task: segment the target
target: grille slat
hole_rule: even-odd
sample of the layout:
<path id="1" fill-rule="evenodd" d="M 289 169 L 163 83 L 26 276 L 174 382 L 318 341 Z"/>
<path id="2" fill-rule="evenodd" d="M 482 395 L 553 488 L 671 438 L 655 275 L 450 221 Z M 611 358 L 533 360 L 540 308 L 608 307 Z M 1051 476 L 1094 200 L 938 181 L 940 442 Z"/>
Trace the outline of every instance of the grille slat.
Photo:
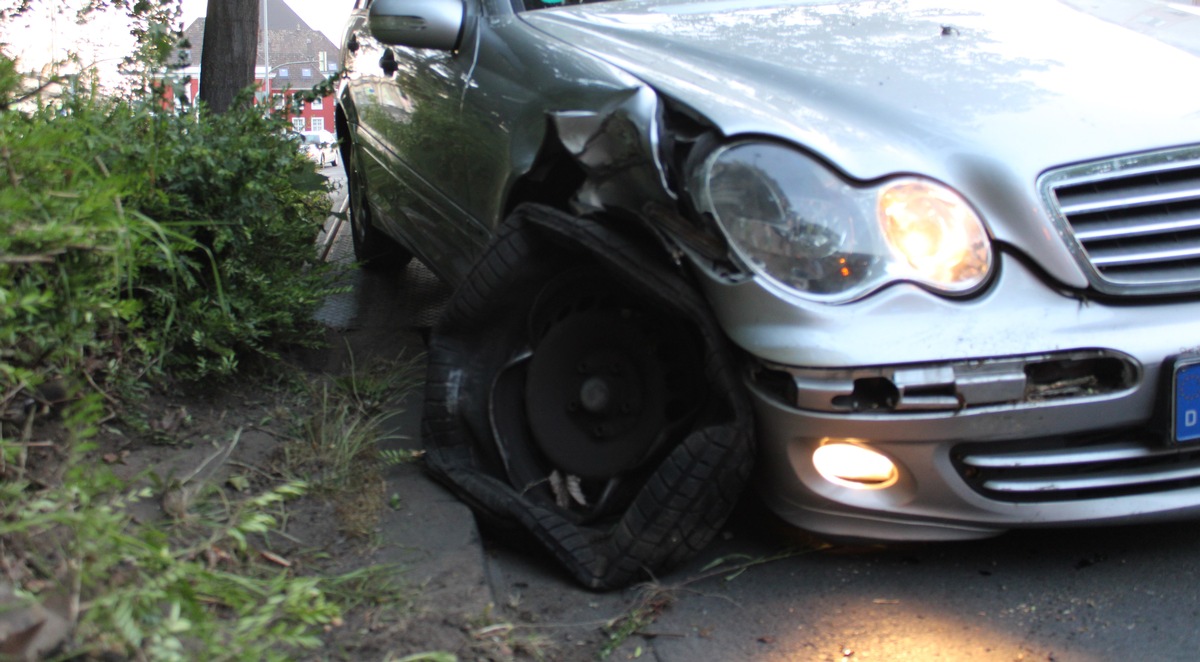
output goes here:
<path id="1" fill-rule="evenodd" d="M 1091 252 L 1092 263 L 1100 268 L 1119 267 L 1157 263 L 1169 263 L 1192 259 L 1200 257 L 1200 241 L 1193 245 L 1180 246 L 1170 241 L 1153 244 L 1147 244 L 1132 248 L 1121 246 L 1110 247 L 1106 246 L 1099 246 Z"/>
<path id="2" fill-rule="evenodd" d="M 1133 494 L 1152 494 L 1200 486 L 1200 445 L 1169 445 L 1143 431 L 1106 432 L 1101 436 L 1069 438 L 1061 437 L 1010 443 L 964 444 L 954 450 L 954 464 L 963 480 L 982 495 L 1001 501 L 1018 502 L 1055 502 L 1102 498 Z"/>
<path id="3" fill-rule="evenodd" d="M 1182 218 L 1172 218 L 1168 216 L 1151 217 L 1146 215 L 1139 224 L 1132 225 L 1124 220 L 1105 220 L 1088 223 L 1077 220 L 1074 226 L 1074 233 L 1077 239 L 1085 243 L 1089 242 L 1174 233 L 1195 230 L 1200 230 L 1200 213 Z"/>
<path id="4" fill-rule="evenodd" d="M 1039 185 L 1056 218 L 1095 289 L 1113 295 L 1152 295 L 1200 291 L 1200 145 L 1068 167 L 1045 174 Z"/>
<path id="5" fill-rule="evenodd" d="M 1160 264 L 1158 269 L 1150 269 L 1145 266 L 1135 268 L 1134 273 L 1123 275 L 1121 280 L 1130 285 L 1145 285 L 1148 289 L 1152 286 L 1160 286 L 1176 284 L 1182 289 L 1191 283 L 1196 269 L 1188 265 L 1183 266 L 1169 265 L 1164 267 Z"/>
<path id="6" fill-rule="evenodd" d="M 1012 469 L 1036 467 L 1077 465 L 1145 458 L 1174 451 L 1156 450 L 1141 446 L 1130 446 L 1126 444 L 1112 444 L 1073 450 L 1067 449 L 1051 449 L 1022 452 L 964 456 L 962 462 L 970 466 L 983 468 Z"/>
<path id="7" fill-rule="evenodd" d="M 1200 200 L 1200 181 L 1186 181 L 1148 184 L 1113 190 L 1067 192 L 1065 197 L 1061 193 L 1059 199 L 1062 212 L 1068 216 L 1148 207 L 1188 201 Z"/>
<path id="8" fill-rule="evenodd" d="M 1143 486 L 1200 477 L 1200 465 L 1183 468 L 1167 470 L 1156 468 L 1144 468 L 1136 471 L 1104 473 L 1085 477 L 1041 479 L 1005 480 L 988 481 L 983 485 L 985 489 L 992 491 L 1016 493 L 1036 493 L 1072 491 L 1077 492 L 1092 490 L 1103 490 L 1134 486 Z"/>

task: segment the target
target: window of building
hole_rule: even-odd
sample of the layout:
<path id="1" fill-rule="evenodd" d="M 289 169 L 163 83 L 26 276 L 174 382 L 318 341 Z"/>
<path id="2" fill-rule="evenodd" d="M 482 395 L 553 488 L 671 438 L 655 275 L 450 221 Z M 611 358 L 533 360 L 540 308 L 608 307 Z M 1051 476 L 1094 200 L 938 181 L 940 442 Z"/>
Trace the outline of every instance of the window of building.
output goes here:
<path id="1" fill-rule="evenodd" d="M 303 68 L 302 71 L 302 77 L 307 78 L 311 78 L 312 76 L 312 69 L 310 68 Z"/>
<path id="2" fill-rule="evenodd" d="M 277 76 L 283 78 L 287 78 L 289 75 L 289 70 L 286 68 L 282 68 L 277 71 Z"/>
<path id="3" fill-rule="evenodd" d="M 323 98 L 317 98 L 312 100 L 311 105 L 312 110 L 319 110 L 323 109 Z"/>
<path id="4" fill-rule="evenodd" d="M 318 117 L 310 118 L 311 124 L 311 130 L 316 131 L 320 131 L 324 130 L 324 118 Z"/>
<path id="5" fill-rule="evenodd" d="M 296 131 L 303 131 L 305 127 L 305 118 L 301 117 L 295 117 L 291 119 L 291 121 L 293 126 Z"/>

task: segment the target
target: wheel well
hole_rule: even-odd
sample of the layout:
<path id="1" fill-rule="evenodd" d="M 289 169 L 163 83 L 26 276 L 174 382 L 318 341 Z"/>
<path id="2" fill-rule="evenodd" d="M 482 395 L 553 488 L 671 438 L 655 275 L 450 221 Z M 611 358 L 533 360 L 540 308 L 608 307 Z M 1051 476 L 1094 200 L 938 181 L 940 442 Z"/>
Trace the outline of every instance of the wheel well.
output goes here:
<path id="1" fill-rule="evenodd" d="M 719 532 L 751 474 L 755 447 L 752 412 L 734 356 L 702 293 L 611 225 L 532 203 L 516 208 L 500 227 L 473 274 L 472 286 L 457 289 L 430 340 L 423 418 L 427 467 L 472 506 L 484 520 L 525 529 L 589 589 L 614 589 L 673 566 L 696 553 Z M 577 445 L 557 455 L 559 433 L 572 435 Z M 690 348 L 675 341 L 677 325 L 685 325 Z M 583 261 L 595 262 L 597 273 L 576 271 Z M 577 458 L 575 450 L 603 453 L 603 457 Z M 531 404 L 539 412 L 536 423 L 528 414 Z M 540 388 L 532 400 L 527 387 Z"/>
<path id="2" fill-rule="evenodd" d="M 553 123 L 549 123 L 547 134 L 531 168 L 512 184 L 501 218 L 507 218 L 516 208 L 525 203 L 533 203 L 573 215 L 572 200 L 585 182 L 587 175 L 575 158 L 567 151 L 558 138 Z M 670 262 L 670 254 L 662 235 L 653 228 L 651 221 L 629 210 L 621 208 L 613 208 L 589 217 L 641 246 L 652 247 L 662 257 L 664 264 Z"/>
<path id="3" fill-rule="evenodd" d="M 339 155 L 343 166 L 348 172 L 351 143 L 349 126 L 342 108 L 341 104 L 337 104 L 335 108 L 335 134 L 338 140 Z"/>
<path id="4" fill-rule="evenodd" d="M 503 211 L 502 218 L 506 218 L 522 203 L 530 202 L 569 212 L 571 199 L 583 184 L 586 178 L 585 172 L 561 144 L 553 125 L 549 122 L 546 136 L 532 165 L 511 187 Z"/>

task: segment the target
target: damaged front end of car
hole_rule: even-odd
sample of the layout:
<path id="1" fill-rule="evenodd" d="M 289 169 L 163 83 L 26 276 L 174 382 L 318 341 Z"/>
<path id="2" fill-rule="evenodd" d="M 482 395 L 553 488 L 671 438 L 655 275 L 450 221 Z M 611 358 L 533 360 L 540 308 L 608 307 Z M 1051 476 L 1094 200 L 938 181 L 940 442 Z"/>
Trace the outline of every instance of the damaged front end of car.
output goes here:
<path id="1" fill-rule="evenodd" d="M 1200 336 L 1200 305 L 1176 291 L 1153 291 L 1145 298 L 1098 297 L 1072 255 L 1075 228 L 1063 226 L 1060 198 L 1037 177 L 1079 167 L 991 153 L 987 136 L 931 130 L 922 114 L 869 113 L 871 99 L 833 91 L 814 100 L 832 105 L 787 116 L 786 105 L 754 110 L 696 86 L 714 83 L 690 63 L 677 65 L 678 82 L 609 50 L 604 32 L 692 19 L 605 21 L 564 11 L 534 22 L 565 41 L 578 38 L 648 83 L 620 72 L 542 113 L 538 139 L 513 148 L 499 224 L 432 335 L 424 428 L 430 468 L 489 521 L 530 531 L 587 587 L 612 589 L 669 567 L 697 552 L 719 531 L 757 463 L 756 487 L 770 507 L 791 524 L 828 536 L 876 540 L 955 540 L 991 536 L 1016 527 L 1111 523 L 1182 517 L 1200 512 L 1200 450 L 1173 445 L 1163 410 L 1176 357 L 1192 355 L 1182 338 Z M 1088 170 L 1154 180 L 1157 168 L 1200 173 L 1196 148 L 1170 148 L 1139 158 L 1097 158 Z M 1074 135 L 1043 155 L 1084 154 Z"/>

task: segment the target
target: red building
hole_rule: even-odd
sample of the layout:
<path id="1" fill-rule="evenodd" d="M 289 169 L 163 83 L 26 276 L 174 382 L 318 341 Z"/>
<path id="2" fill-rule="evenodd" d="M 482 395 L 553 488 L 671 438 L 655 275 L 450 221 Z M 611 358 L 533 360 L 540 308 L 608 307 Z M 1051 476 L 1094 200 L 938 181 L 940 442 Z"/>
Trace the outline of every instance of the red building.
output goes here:
<path id="1" fill-rule="evenodd" d="M 268 54 L 264 54 L 260 30 L 255 77 L 260 90 L 267 91 L 262 80 L 269 73 L 271 95 L 290 95 L 300 91 L 307 91 L 336 71 L 340 60 L 340 49 L 321 32 L 310 27 L 282 0 L 267 0 Z M 288 115 L 297 130 L 321 130 L 334 131 L 334 103 L 332 95 L 322 99 L 304 103 L 301 109 L 293 109 L 292 104 L 286 104 Z M 205 18 L 198 18 L 185 31 L 185 37 L 191 48 L 179 50 L 178 56 L 186 65 L 179 73 L 192 77 L 185 94 L 190 101 L 198 96 Z M 268 59 L 270 71 L 266 72 Z"/>

